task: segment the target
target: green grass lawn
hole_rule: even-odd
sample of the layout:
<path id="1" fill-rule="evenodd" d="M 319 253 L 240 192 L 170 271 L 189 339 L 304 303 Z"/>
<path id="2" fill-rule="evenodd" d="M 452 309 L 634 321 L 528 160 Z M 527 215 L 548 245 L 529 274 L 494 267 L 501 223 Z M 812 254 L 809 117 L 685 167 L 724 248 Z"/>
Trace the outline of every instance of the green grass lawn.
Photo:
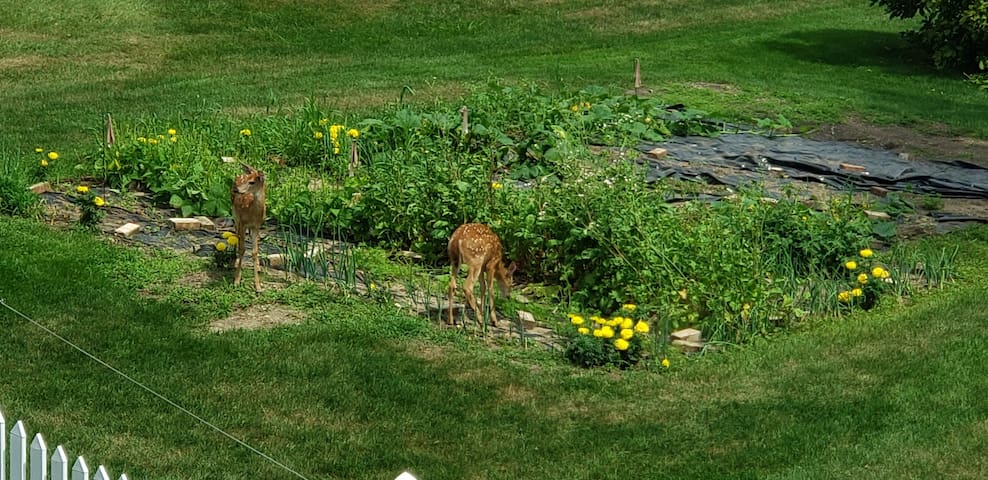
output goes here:
<path id="1" fill-rule="evenodd" d="M 391 478 L 408 468 L 424 479 L 616 478 L 976 478 L 987 469 L 985 354 L 988 233 L 984 228 L 933 240 L 961 248 L 961 279 L 948 289 L 913 299 L 911 304 L 842 318 L 699 360 L 676 356 L 669 371 L 588 372 L 567 366 L 559 357 L 531 350 L 487 347 L 381 305 L 344 297 L 300 283 L 256 298 L 223 279 L 193 288 L 181 279 L 204 268 L 189 259 L 110 245 L 88 234 L 52 230 L 36 222 L 0 217 L 0 299 L 78 345 L 313 480 L 327 478 Z M 988 96 L 955 77 L 925 67 L 896 33 L 906 27 L 861 1 L 647 2 L 345 2 L 41 1 L 0 1 L 0 163 L 35 162 L 34 147 L 60 151 L 68 166 L 99 137 L 105 112 L 129 124 L 152 118 L 195 118 L 217 114 L 244 115 L 297 107 L 307 99 L 352 112 L 365 112 L 397 100 L 404 85 L 416 92 L 405 99 L 426 104 L 438 96 L 454 98 L 491 78 L 575 88 L 590 84 L 630 87 L 633 58 L 642 59 L 644 82 L 659 95 L 737 121 L 780 114 L 807 126 L 853 117 L 988 138 Z M 290 474 L 105 369 L 0 306 L 0 409 L 57 444 L 134 478 L 295 478 Z M 279 302 L 305 310 L 309 319 L 301 325 L 270 330 L 209 334 L 207 323 L 251 302 Z"/>

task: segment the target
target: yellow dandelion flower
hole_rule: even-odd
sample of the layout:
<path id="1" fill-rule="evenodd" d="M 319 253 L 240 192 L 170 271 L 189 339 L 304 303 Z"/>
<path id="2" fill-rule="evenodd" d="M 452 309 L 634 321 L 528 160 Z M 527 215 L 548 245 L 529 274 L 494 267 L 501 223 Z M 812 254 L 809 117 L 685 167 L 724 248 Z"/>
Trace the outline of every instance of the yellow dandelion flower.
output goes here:
<path id="1" fill-rule="evenodd" d="M 491 182 L 491 188 L 495 190 L 498 190 L 502 188 L 504 186 L 499 182 L 494 181 L 496 182 Z"/>
<path id="2" fill-rule="evenodd" d="M 638 333 L 648 333 L 649 331 L 649 325 L 645 322 L 640 320 L 636 323 L 634 327 L 634 331 Z"/>
<path id="3" fill-rule="evenodd" d="M 346 133 L 350 137 L 354 139 L 358 138 L 360 135 L 360 131 L 354 128 L 350 128 L 352 129 L 348 129 Z"/>
<path id="4" fill-rule="evenodd" d="M 137 141 L 141 143 L 146 143 L 148 139 L 142 136 L 137 138 Z"/>
<path id="5" fill-rule="evenodd" d="M 159 143 L 158 139 L 152 138 L 151 138 L 147 140 L 149 144 L 155 145 Z"/>
<path id="6" fill-rule="evenodd" d="M 235 246 L 237 245 L 239 241 L 238 237 L 234 236 L 227 237 L 227 241 L 231 247 Z"/>
<path id="7" fill-rule="evenodd" d="M 47 154 L 48 159 L 49 159 L 53 161 L 58 159 L 59 158 L 59 154 L 57 152 L 53 151 L 52 151 Z"/>
<path id="8" fill-rule="evenodd" d="M 623 304 L 621 308 L 623 310 L 628 312 L 632 312 L 636 311 L 637 307 L 635 304 L 627 303 L 629 304 Z"/>
<path id="9" fill-rule="evenodd" d="M 372 282 L 372 283 L 369 284 L 369 289 L 372 290 L 376 290 L 378 288 L 376 284 Z"/>
<path id="10" fill-rule="evenodd" d="M 663 358 L 662 362 L 661 360 L 661 365 L 665 368 L 669 368 L 671 364 L 669 360 L 667 358 Z"/>
<path id="11" fill-rule="evenodd" d="M 888 276 L 888 272 L 883 268 L 881 266 L 877 266 L 873 268 L 871 272 L 873 277 L 879 278 L 880 279 L 885 278 Z"/>
<path id="12" fill-rule="evenodd" d="M 221 241 L 216 243 L 215 247 L 217 251 L 222 252 L 226 250 L 227 249 L 227 245 L 226 243 Z"/>
<path id="13" fill-rule="evenodd" d="M 313 135 L 315 139 L 322 139 L 324 136 L 323 132 L 319 131 L 315 131 Z"/>
<path id="14" fill-rule="evenodd" d="M 629 340 L 634 336 L 634 332 L 632 329 L 628 328 L 623 328 L 622 330 L 621 328 L 619 335 L 622 339 Z"/>
<path id="15" fill-rule="evenodd" d="M 851 297 L 851 293 L 848 291 L 842 291 L 838 293 L 838 300 L 841 302 L 846 303 L 850 301 Z"/>
<path id="16" fill-rule="evenodd" d="M 98 207 L 102 207 L 105 205 L 105 201 L 102 197 L 98 196 L 96 196 L 93 200 L 94 205 Z"/>
<path id="17" fill-rule="evenodd" d="M 866 249 L 862 249 L 859 253 L 862 258 L 869 258 L 873 256 L 873 252 L 871 249 L 865 248 Z"/>
<path id="18" fill-rule="evenodd" d="M 44 149 L 40 147 L 36 147 L 35 150 L 36 153 L 41 153 L 45 150 Z"/>
<path id="19" fill-rule="evenodd" d="M 340 132 L 343 128 L 343 126 L 341 125 L 335 124 L 337 125 L 331 125 L 329 129 L 331 139 L 337 139 L 339 136 Z"/>
<path id="20" fill-rule="evenodd" d="M 84 194 L 89 192 L 89 187 L 84 185 L 81 185 L 76 188 L 77 193 Z"/>
<path id="21" fill-rule="evenodd" d="M 584 319 L 581 315 L 570 314 L 570 320 L 572 324 L 577 325 L 581 325 L 584 323 Z"/>
<path id="22" fill-rule="evenodd" d="M 41 167 L 48 167 L 49 165 L 48 161 L 46 159 L 42 159 L 40 162 Z"/>
<path id="23" fill-rule="evenodd" d="M 862 284 L 866 284 L 868 281 L 868 276 L 866 273 L 862 273 L 857 276 L 857 279 L 858 283 Z"/>
<path id="24" fill-rule="evenodd" d="M 221 235 L 224 239 L 227 239 L 235 235 L 233 233 L 228 231 L 224 231 Z"/>
<path id="25" fill-rule="evenodd" d="M 173 143 L 177 142 L 177 136 L 171 136 L 170 139 L 171 142 Z"/>
<path id="26" fill-rule="evenodd" d="M 579 327 L 577 331 L 578 331 L 578 333 L 582 335 L 586 335 L 590 332 L 589 328 L 585 327 Z"/>
<path id="27" fill-rule="evenodd" d="M 845 267 L 849 270 L 854 270 L 857 268 L 857 264 L 855 261 L 851 260 L 852 261 L 848 261 L 845 263 Z"/>
<path id="28" fill-rule="evenodd" d="M 605 325 L 600 329 L 602 338 L 608 338 L 608 339 L 613 337 L 615 333 L 612 327 L 610 326 Z"/>
<path id="29" fill-rule="evenodd" d="M 574 111 L 574 113 L 579 111 L 579 106 L 575 104 L 570 107 L 570 109 L 573 113 Z"/>
<path id="30" fill-rule="evenodd" d="M 628 341 L 622 338 L 620 338 L 616 340 L 615 339 L 614 344 L 615 348 L 620 351 L 624 351 L 628 349 L 630 345 Z"/>
<path id="31" fill-rule="evenodd" d="M 863 295 L 863 292 L 861 288 L 855 288 L 850 291 L 850 295 L 853 297 L 859 297 Z"/>
<path id="32" fill-rule="evenodd" d="M 167 130 L 167 134 L 171 136 L 175 136 L 177 133 L 177 132 L 174 128 L 170 128 Z"/>
<path id="33" fill-rule="evenodd" d="M 245 129 L 247 128 L 240 130 L 240 134 L 243 136 L 248 137 L 252 135 L 252 131 L 249 129 Z"/>

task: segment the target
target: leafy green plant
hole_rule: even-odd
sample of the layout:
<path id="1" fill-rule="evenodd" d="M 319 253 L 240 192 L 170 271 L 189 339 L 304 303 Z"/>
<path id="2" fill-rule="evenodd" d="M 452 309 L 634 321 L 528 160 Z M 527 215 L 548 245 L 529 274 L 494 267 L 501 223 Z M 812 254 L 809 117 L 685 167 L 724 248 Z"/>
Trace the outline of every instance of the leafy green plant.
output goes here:
<path id="1" fill-rule="evenodd" d="M 890 284 L 894 281 L 891 277 L 891 273 L 882 263 L 875 261 L 873 250 L 866 248 L 859 251 L 857 256 L 846 261 L 843 265 L 850 277 L 849 288 L 838 293 L 838 301 L 853 307 L 857 306 L 866 310 L 873 308 L 879 300 L 881 295 L 888 290 Z"/>
<path id="2" fill-rule="evenodd" d="M 72 202 L 77 205 L 80 211 L 79 223 L 83 228 L 90 229 L 95 229 L 105 215 L 105 211 L 106 201 L 88 186 L 81 185 L 76 188 L 75 195 L 72 196 Z"/>
<path id="3" fill-rule="evenodd" d="M 936 68 L 959 68 L 971 71 L 979 66 L 983 71 L 988 55 L 988 3 L 978 0 L 943 1 L 939 0 L 871 0 L 872 5 L 879 5 L 885 8 L 891 18 L 910 19 L 918 16 L 922 19 L 919 28 L 908 32 L 908 38 L 929 52 Z"/>
<path id="4" fill-rule="evenodd" d="M 0 214 L 27 217 L 39 214 L 41 210 L 41 202 L 36 194 L 28 190 L 30 176 L 22 164 L 8 160 L 5 156 L 0 163 Z"/>
<path id="5" fill-rule="evenodd" d="M 569 338 L 564 354 L 569 361 L 575 365 L 586 368 L 605 366 L 615 366 L 621 368 L 627 368 L 638 364 L 649 346 L 650 339 L 648 335 L 650 328 L 648 322 L 636 318 L 637 305 L 626 303 L 618 313 L 609 319 L 595 315 L 586 319 L 578 314 L 568 314 L 571 327 L 566 330 Z"/>

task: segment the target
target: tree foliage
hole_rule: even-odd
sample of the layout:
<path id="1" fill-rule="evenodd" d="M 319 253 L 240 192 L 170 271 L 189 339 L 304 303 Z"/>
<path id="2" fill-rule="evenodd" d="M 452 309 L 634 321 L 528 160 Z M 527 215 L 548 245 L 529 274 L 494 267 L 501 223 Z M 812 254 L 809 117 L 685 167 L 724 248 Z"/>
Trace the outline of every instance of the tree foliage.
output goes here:
<path id="1" fill-rule="evenodd" d="M 969 71 L 988 69 L 988 0 L 871 0 L 872 5 L 880 5 L 885 8 L 891 18 L 908 19 L 919 16 L 923 21 L 918 29 L 907 32 L 908 38 L 930 52 L 934 65 L 938 68 L 953 68 Z"/>

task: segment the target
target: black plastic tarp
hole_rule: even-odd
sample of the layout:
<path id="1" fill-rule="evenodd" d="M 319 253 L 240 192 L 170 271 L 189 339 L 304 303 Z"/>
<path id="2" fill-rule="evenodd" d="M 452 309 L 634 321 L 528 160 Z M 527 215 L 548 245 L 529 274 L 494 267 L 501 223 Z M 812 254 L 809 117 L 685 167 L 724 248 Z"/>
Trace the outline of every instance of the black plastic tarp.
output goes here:
<path id="1" fill-rule="evenodd" d="M 687 180 L 704 179 L 707 183 L 736 186 L 753 181 L 758 181 L 773 173 L 797 180 L 823 183 L 836 189 L 844 190 L 851 188 L 862 190 L 877 186 L 894 191 L 907 191 L 923 194 L 936 194 L 950 198 L 988 199 L 988 168 L 964 161 L 928 161 L 910 158 L 892 151 L 876 149 L 849 143 L 814 140 L 796 136 L 767 137 L 753 134 L 726 134 L 714 137 L 679 137 L 655 144 L 643 144 L 638 149 L 644 153 L 660 147 L 668 152 L 664 158 L 656 159 L 648 155 L 641 156 L 650 165 L 649 180 L 672 178 Z"/>

